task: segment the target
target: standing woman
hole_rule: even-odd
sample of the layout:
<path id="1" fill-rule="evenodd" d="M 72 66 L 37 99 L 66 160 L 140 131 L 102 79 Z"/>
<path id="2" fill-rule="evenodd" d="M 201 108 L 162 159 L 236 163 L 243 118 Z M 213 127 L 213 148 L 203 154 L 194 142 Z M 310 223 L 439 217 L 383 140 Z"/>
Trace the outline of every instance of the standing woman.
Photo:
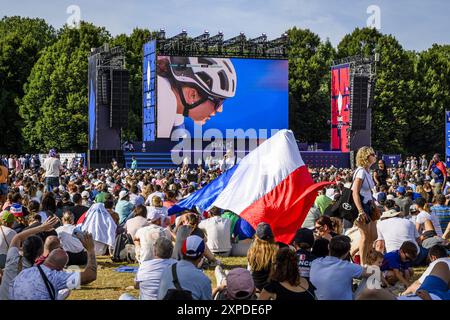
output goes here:
<path id="1" fill-rule="evenodd" d="M 367 232 L 361 242 L 365 244 L 360 247 L 361 264 L 364 265 L 371 246 L 377 237 L 376 222 L 379 218 L 379 215 L 375 205 L 375 199 L 373 198 L 372 191 L 375 185 L 370 172 L 370 168 L 376 161 L 376 155 L 374 151 L 371 147 L 364 146 L 358 150 L 356 157 L 357 168 L 354 174 L 353 179 L 352 193 L 354 202 L 358 210 L 360 216 L 364 216 L 364 220 L 368 225 Z"/>

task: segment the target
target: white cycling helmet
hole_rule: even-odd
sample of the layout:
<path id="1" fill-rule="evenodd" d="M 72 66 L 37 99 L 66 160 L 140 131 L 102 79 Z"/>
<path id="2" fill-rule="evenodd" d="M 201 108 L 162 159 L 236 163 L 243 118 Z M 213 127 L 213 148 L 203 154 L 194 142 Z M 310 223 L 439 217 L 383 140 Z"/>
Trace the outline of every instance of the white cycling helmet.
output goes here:
<path id="1" fill-rule="evenodd" d="M 196 85 L 208 96 L 223 99 L 234 97 L 236 92 L 237 80 L 236 72 L 230 59 L 202 57 L 170 57 L 170 68 L 174 79 L 179 82 Z"/>

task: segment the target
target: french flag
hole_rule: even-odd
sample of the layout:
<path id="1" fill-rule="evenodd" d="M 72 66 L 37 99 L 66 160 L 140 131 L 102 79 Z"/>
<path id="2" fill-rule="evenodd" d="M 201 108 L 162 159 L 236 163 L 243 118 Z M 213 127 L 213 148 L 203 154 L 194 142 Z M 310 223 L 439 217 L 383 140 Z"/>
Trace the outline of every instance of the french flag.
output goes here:
<path id="1" fill-rule="evenodd" d="M 232 211 L 244 219 L 256 229 L 257 225 L 261 222 L 265 222 L 271 225 L 276 241 L 287 243 L 291 242 L 296 232 L 301 226 L 317 195 L 317 191 L 332 182 L 314 183 L 302 159 L 294 136 L 291 130 L 281 130 L 264 142 L 246 156 L 237 164 L 206 186 L 169 209 L 169 214 L 173 214 L 196 207 L 201 212 L 213 206 Z"/>

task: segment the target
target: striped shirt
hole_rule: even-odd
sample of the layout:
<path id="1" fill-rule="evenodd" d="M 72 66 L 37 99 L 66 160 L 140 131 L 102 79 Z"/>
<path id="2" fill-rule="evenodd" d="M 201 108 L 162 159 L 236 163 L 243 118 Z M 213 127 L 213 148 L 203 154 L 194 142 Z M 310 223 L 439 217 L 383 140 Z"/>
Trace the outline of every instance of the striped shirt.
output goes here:
<path id="1" fill-rule="evenodd" d="M 433 215 L 437 217 L 441 226 L 441 228 L 444 232 L 446 230 L 447 226 L 450 221 L 450 206 L 440 205 L 436 205 L 431 207 L 431 215 Z"/>

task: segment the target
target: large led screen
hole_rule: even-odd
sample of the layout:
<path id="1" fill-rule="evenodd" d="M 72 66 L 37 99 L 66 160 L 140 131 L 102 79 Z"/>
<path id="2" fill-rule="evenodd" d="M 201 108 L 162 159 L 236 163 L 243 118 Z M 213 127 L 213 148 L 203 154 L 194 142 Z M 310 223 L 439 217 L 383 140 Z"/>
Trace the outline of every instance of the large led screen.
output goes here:
<path id="1" fill-rule="evenodd" d="M 186 137 L 199 138 L 199 134 L 204 134 L 208 130 L 214 129 L 225 137 L 231 132 L 238 130 L 246 131 L 252 128 L 258 132 L 266 130 L 270 138 L 272 130 L 288 128 L 288 60 L 273 60 L 230 58 L 157 56 L 157 129 L 157 138 L 175 138 Z"/>

